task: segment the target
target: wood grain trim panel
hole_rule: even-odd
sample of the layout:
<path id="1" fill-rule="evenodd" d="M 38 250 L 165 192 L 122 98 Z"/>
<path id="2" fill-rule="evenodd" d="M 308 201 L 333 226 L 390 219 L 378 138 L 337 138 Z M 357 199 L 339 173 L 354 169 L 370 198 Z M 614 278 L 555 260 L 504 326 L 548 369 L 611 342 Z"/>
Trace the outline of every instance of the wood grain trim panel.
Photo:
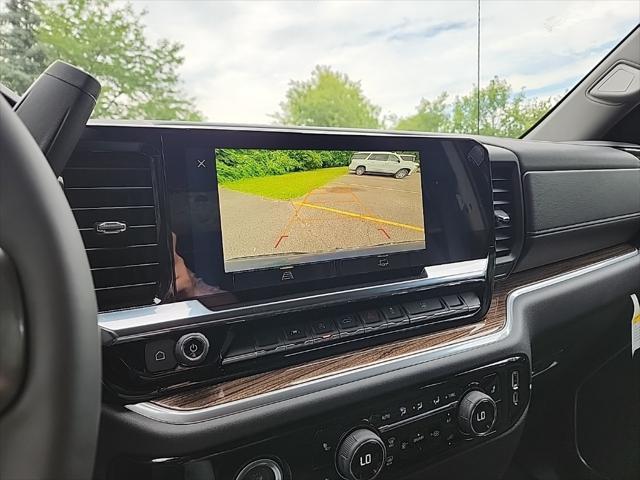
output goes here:
<path id="1" fill-rule="evenodd" d="M 490 308 L 481 321 L 475 323 L 398 341 L 383 345 L 375 346 L 303 364 L 241 378 L 215 385 L 177 393 L 158 399 L 152 402 L 159 406 L 176 410 L 192 410 L 216 406 L 235 401 L 241 400 L 334 375 L 434 349 L 494 333 L 504 328 L 506 321 L 506 301 L 509 293 L 516 289 L 605 260 L 635 251 L 635 247 L 625 244 L 564 261 L 518 273 L 496 284 Z"/>

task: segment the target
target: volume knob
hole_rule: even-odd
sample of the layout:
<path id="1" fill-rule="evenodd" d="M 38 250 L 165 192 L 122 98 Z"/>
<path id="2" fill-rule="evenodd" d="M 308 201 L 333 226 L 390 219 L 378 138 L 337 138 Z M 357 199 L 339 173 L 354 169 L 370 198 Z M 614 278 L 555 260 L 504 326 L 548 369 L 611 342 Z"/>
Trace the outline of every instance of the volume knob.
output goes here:
<path id="1" fill-rule="evenodd" d="M 343 477 L 349 480 L 371 480 L 377 477 L 384 465 L 386 458 L 386 450 L 383 442 L 379 436 L 371 430 L 365 429 L 357 429 L 346 436 L 342 441 L 337 451 L 336 465 L 339 472 Z"/>
<path id="2" fill-rule="evenodd" d="M 479 390 L 472 390 L 461 399 L 458 414 L 458 419 L 461 430 L 466 433 L 476 436 L 482 436 L 488 434 L 495 424 L 497 413 L 496 404 L 492 398 Z"/>

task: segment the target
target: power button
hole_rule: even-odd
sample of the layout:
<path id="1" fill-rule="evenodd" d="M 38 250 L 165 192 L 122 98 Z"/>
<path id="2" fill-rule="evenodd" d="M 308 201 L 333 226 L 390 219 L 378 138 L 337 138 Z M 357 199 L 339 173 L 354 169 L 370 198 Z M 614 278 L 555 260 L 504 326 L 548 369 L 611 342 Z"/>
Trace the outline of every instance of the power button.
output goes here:
<path id="1" fill-rule="evenodd" d="M 209 350 L 209 342 L 206 336 L 200 333 L 191 333 L 182 336 L 176 344 L 175 350 L 176 356 L 180 364 L 187 366 L 191 366 L 196 365 L 204 361 Z"/>

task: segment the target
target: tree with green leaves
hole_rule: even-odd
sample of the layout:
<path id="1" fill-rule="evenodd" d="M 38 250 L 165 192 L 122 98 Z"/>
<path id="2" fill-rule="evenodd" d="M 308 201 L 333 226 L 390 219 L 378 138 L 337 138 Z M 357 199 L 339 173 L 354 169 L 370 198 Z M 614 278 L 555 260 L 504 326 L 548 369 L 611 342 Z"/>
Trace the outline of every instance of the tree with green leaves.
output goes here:
<path id="1" fill-rule="evenodd" d="M 395 128 L 399 130 L 421 131 L 432 132 L 447 132 L 450 128 L 450 121 L 447 100 L 448 96 L 447 92 L 442 92 L 435 100 L 431 101 L 422 98 L 416 110 L 416 114 L 402 118 L 395 124 Z"/>
<path id="2" fill-rule="evenodd" d="M 41 21 L 34 8 L 35 0 L 7 0 L 4 9 L 0 14 L 0 82 L 20 95 L 26 90 L 37 76 L 47 67 L 50 61 L 43 46 L 38 39 L 38 31 Z"/>
<path id="3" fill-rule="evenodd" d="M 480 100 L 479 133 L 483 135 L 517 138 L 528 129 L 552 107 L 552 99 L 527 99 L 524 90 L 514 94 L 512 87 L 506 80 L 494 77 L 486 87 L 479 89 Z M 394 127 L 400 130 L 406 130 L 469 134 L 478 132 L 478 93 L 475 87 L 466 95 L 454 98 L 452 103 L 447 103 L 447 92 L 442 93 L 433 101 L 422 99 L 417 109 L 416 114 L 400 119 Z"/>
<path id="4" fill-rule="evenodd" d="M 350 80 L 348 76 L 325 66 L 316 66 L 311 75 L 310 79 L 302 81 L 291 81 L 287 92 L 285 101 L 280 104 L 281 111 L 273 115 L 277 123 L 289 125 L 335 127 L 370 128 L 382 128 L 381 108 L 376 106 L 364 95 L 360 82 Z"/>
<path id="5" fill-rule="evenodd" d="M 93 117 L 149 119 L 200 120 L 202 115 L 195 109 L 192 100 L 186 97 L 182 91 L 178 70 L 185 58 L 181 55 L 182 45 L 164 39 L 153 45 L 147 38 L 142 20 L 146 12 L 137 13 L 129 2 L 122 5 L 113 4 L 110 0 L 66 0 L 54 3 L 39 1 L 36 5 L 36 10 L 42 21 L 39 31 L 39 40 L 45 46 L 50 57 L 61 59 L 86 70 L 99 79 L 102 85 L 102 91 Z"/>
<path id="6" fill-rule="evenodd" d="M 483 135 L 506 137 L 518 137 L 536 122 L 543 115 L 547 112 L 552 105 L 551 99 L 541 100 L 533 100 L 527 99 L 524 90 L 514 93 L 510 84 L 505 80 L 501 79 L 495 76 L 486 87 L 480 89 L 479 95 L 479 123 L 478 121 L 478 94 L 475 88 L 469 94 L 455 99 L 452 110 L 451 131 L 457 133 L 468 133 L 477 131 L 479 126 L 479 133 Z"/>
<path id="7" fill-rule="evenodd" d="M 53 60 L 60 59 L 88 71 L 102 83 L 102 91 L 93 116 L 118 119 L 201 120 L 202 116 L 195 107 L 193 101 L 184 94 L 178 71 L 184 61 L 181 44 L 163 39 L 154 44 L 147 39 L 143 22 L 145 11 L 136 12 L 130 3 L 116 4 L 108 0 L 63 0 L 56 2 L 37 0 L 8 0 L 6 12 L 0 15 L 0 25 L 2 53 L 0 57 L 0 82 L 21 94 Z"/>

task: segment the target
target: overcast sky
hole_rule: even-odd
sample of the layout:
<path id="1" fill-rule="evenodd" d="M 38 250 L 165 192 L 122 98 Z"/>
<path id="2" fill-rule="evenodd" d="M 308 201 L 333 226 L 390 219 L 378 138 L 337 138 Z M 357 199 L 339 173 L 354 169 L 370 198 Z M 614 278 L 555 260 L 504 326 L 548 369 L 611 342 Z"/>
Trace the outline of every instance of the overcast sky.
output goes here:
<path id="1" fill-rule="evenodd" d="M 328 65 L 360 81 L 365 94 L 387 114 L 410 115 L 421 98 L 433 98 L 444 90 L 453 95 L 467 93 L 476 81 L 477 29 L 477 0 L 437 1 L 290 1 L 282 2 L 250 1 L 236 2 L 214 1 L 136 0 L 135 8 L 148 10 L 145 20 L 150 38 L 164 37 L 184 44 L 185 63 L 181 71 L 186 91 L 196 99 L 198 107 L 211 122 L 272 123 L 269 115 L 277 111 L 290 81 L 307 79 L 316 64 Z M 481 84 L 496 75 L 508 79 L 516 89 L 525 88 L 530 96 L 556 96 L 563 93 L 580 79 L 640 21 L 640 2 L 636 0 L 610 1 L 539 1 L 481 0 Z"/>

